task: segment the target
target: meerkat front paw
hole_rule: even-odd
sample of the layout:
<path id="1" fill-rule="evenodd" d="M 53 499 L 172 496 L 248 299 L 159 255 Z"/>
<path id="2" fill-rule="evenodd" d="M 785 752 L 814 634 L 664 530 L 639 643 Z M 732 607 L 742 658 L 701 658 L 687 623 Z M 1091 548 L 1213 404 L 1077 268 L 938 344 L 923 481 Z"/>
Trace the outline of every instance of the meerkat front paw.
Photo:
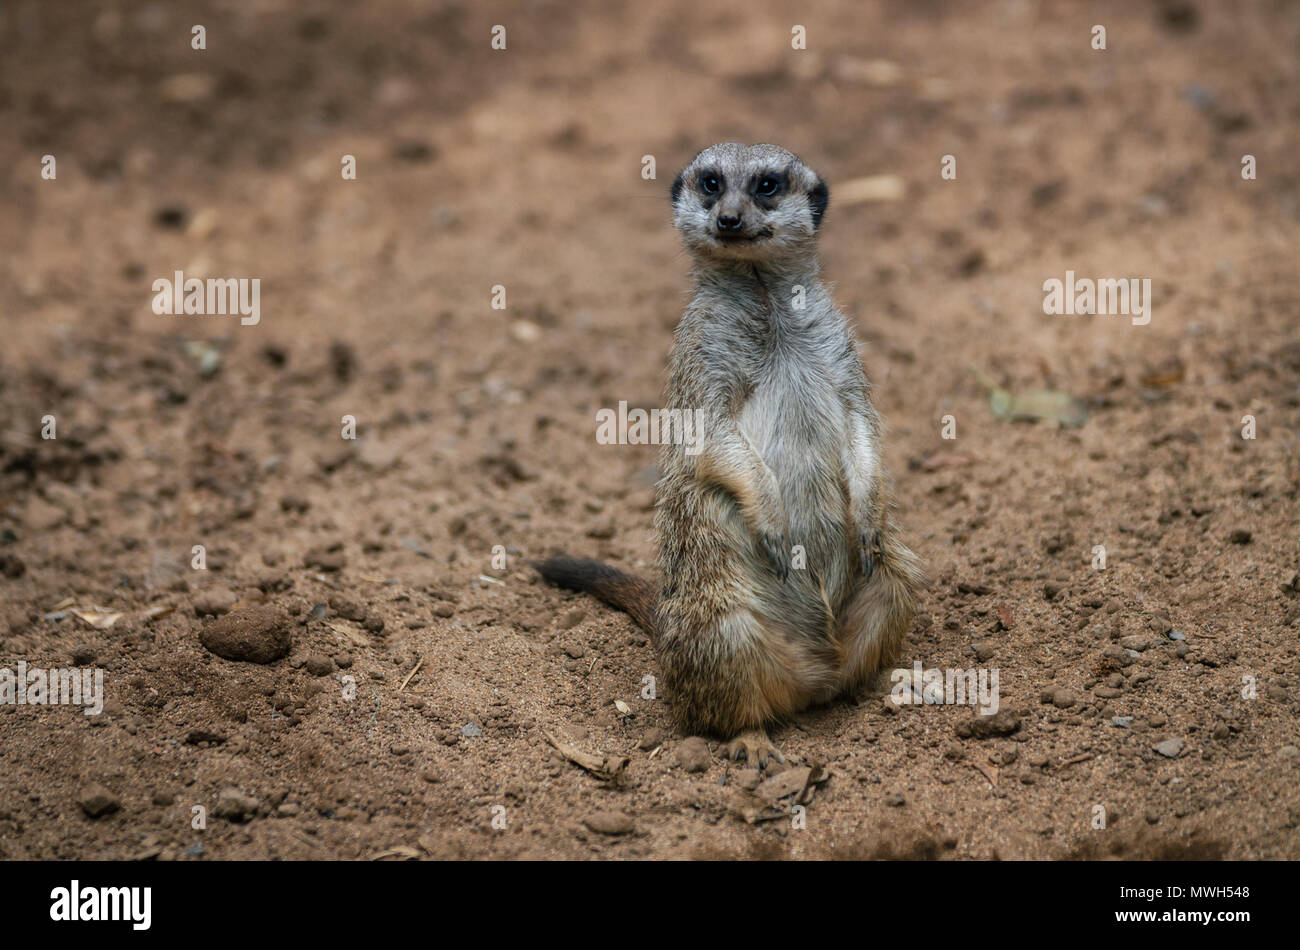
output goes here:
<path id="1" fill-rule="evenodd" d="M 865 579 L 870 580 L 873 575 L 877 563 L 881 555 L 881 538 L 879 532 L 873 529 L 859 532 L 858 539 L 860 565 Z"/>
<path id="2" fill-rule="evenodd" d="M 788 577 L 791 565 L 790 555 L 780 537 L 768 532 L 760 532 L 757 536 L 758 545 L 769 562 L 778 579 L 784 582 Z"/>
<path id="3" fill-rule="evenodd" d="M 737 762 L 743 758 L 753 767 L 759 769 L 765 768 L 769 760 L 784 764 L 786 760 L 784 756 L 771 741 L 764 730 L 747 730 L 722 746 L 723 756 Z"/>

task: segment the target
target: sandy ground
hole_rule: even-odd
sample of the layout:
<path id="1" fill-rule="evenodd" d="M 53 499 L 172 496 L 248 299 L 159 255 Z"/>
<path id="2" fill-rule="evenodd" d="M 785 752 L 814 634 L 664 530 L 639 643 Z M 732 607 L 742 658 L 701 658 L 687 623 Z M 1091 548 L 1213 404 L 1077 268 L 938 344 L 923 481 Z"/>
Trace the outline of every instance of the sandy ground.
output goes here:
<path id="1" fill-rule="evenodd" d="M 792 12 L 775 3 L 453 3 L 379 2 L 16 3 L 0 11 L 0 313 L 0 666 L 102 668 L 107 703 L 98 717 L 64 706 L 0 706 L 0 857 L 199 859 L 865 857 L 1300 857 L 1300 758 L 1297 699 L 1300 346 L 1296 333 L 1300 10 L 1291 4 L 830 2 Z M 671 176 L 697 149 L 719 140 L 776 141 L 801 154 L 832 183 L 822 248 L 838 301 L 860 329 L 906 536 L 931 576 L 901 665 L 999 670 L 1003 713 L 990 731 L 968 706 L 891 706 L 879 691 L 809 711 L 773 734 L 788 755 L 827 774 L 800 817 L 752 822 L 751 775 L 671 731 L 665 698 L 641 696 L 655 662 L 648 642 L 622 614 L 540 584 L 523 559 L 568 550 L 649 572 L 656 449 L 595 443 L 597 408 L 658 405 L 667 349 L 689 284 L 665 199 Z M 154 314 L 152 282 L 180 270 L 190 277 L 260 277 L 261 320 Z M 1152 318 L 1044 315 L 1042 283 L 1066 274 L 1152 279 Z M 1091 417 L 1078 429 L 997 419 L 971 366 L 1013 390 L 1054 387 L 1083 399 Z M 289 654 L 266 664 L 223 660 L 200 642 L 249 622 L 279 628 Z M 905 187 L 891 200 L 837 204 L 837 182 L 895 175 Z M 628 760 L 620 783 L 602 781 L 556 752 L 546 735 L 584 755 Z M 70 612 L 96 607 L 122 616 L 100 628 Z M 190 49 L 193 23 L 207 26 L 207 50 Z M 1090 48 L 1092 24 L 1107 26 L 1107 50 Z M 806 26 L 808 49 L 791 50 L 793 25 Z M 940 178 L 943 155 L 956 156 L 957 180 Z M 507 50 L 490 48 L 496 23 L 507 26 Z"/>

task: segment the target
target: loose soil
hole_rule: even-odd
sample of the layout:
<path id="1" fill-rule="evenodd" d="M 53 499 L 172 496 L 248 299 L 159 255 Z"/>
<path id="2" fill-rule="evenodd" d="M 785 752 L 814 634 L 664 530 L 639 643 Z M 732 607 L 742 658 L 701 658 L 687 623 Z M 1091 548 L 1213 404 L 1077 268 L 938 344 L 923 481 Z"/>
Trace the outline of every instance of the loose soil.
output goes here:
<path id="1" fill-rule="evenodd" d="M 1300 9 L 1288 4 L 827 2 L 793 13 L 772 2 L 536 3 L 260 2 L 53 4 L 19 0 L 0 11 L 0 309 L 0 667 L 95 666 L 105 671 L 106 708 L 0 706 L 0 857 L 208 859 L 896 857 L 975 858 L 1300 857 L 1298 506 L 1300 407 L 1297 250 Z M 746 821 L 750 773 L 671 730 L 666 696 L 642 696 L 656 665 L 648 641 L 622 614 L 539 583 L 524 559 L 567 550 L 650 573 L 656 448 L 596 444 L 597 408 L 658 405 L 666 356 L 689 283 L 665 198 L 673 173 L 700 148 L 721 140 L 776 141 L 801 154 L 832 183 L 823 241 L 826 270 L 863 340 L 905 535 L 930 575 L 900 666 L 998 669 L 1003 717 L 988 735 L 969 706 L 892 706 L 881 689 L 805 712 L 773 734 L 787 756 L 826 771 L 801 820 Z M 261 278 L 261 320 L 154 314 L 152 282 L 184 275 Z M 1042 283 L 1076 276 L 1152 278 L 1153 318 L 1044 315 Z M 1081 429 L 997 419 L 972 366 L 1010 389 L 1058 388 L 1085 401 L 1091 416 Z M 209 650 L 269 627 L 288 632 L 287 655 L 264 663 L 229 660 Z M 891 200 L 837 203 L 837 184 L 876 174 L 902 179 Z M 557 752 L 546 736 L 598 761 L 628 759 L 621 782 L 604 781 Z M 101 628 L 68 611 L 96 607 L 123 615 Z M 207 26 L 207 50 L 189 48 L 193 23 Z M 1092 24 L 1107 26 L 1107 50 L 1090 48 Z M 491 49 L 493 25 L 507 26 L 507 50 Z M 806 26 L 808 49 L 791 50 L 793 25 Z M 42 156 L 56 156 L 57 179 L 41 179 Z"/>

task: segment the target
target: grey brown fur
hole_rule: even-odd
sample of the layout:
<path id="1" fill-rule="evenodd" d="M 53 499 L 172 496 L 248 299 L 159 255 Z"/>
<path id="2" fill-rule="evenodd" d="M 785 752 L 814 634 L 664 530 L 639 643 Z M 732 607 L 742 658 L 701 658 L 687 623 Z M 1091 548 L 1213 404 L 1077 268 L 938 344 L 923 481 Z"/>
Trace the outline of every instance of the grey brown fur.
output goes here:
<path id="1" fill-rule="evenodd" d="M 908 630 L 922 573 L 917 558 L 896 536 L 880 452 L 880 425 L 851 331 L 821 280 L 815 242 L 828 197 L 826 184 L 796 156 L 778 146 L 729 144 L 712 146 L 695 157 L 673 184 L 674 223 L 694 261 L 695 294 L 677 328 L 669 374 L 667 409 L 706 410 L 702 452 L 691 455 L 680 445 L 663 446 L 657 509 L 660 588 L 594 562 L 563 558 L 537 565 L 544 576 L 562 586 L 589 591 L 633 613 L 653 636 L 668 698 L 681 729 L 734 739 L 730 752 L 760 761 L 777 754 L 764 732 L 767 724 L 856 688 L 894 656 Z"/>

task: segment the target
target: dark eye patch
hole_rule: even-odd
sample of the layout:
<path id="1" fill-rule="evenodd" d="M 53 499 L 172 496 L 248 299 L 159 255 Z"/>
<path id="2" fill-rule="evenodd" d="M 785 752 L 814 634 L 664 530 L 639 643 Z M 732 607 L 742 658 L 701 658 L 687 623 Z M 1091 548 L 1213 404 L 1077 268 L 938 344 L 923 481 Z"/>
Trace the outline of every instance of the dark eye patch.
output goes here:
<path id="1" fill-rule="evenodd" d="M 720 172 L 710 169 L 706 169 L 697 173 L 694 182 L 695 189 L 700 193 L 702 206 L 706 209 L 711 209 L 721 197 L 726 190 L 726 182 L 724 177 Z"/>
<path id="2" fill-rule="evenodd" d="M 786 190 L 788 183 L 788 176 L 786 172 L 780 171 L 758 173 L 750 181 L 750 191 L 759 205 L 766 208 L 774 207 L 774 201 Z"/>
<path id="3" fill-rule="evenodd" d="M 828 204 L 829 196 L 829 189 L 824 180 L 818 178 L 814 186 L 809 193 L 809 202 L 814 230 L 819 230 Z"/>

